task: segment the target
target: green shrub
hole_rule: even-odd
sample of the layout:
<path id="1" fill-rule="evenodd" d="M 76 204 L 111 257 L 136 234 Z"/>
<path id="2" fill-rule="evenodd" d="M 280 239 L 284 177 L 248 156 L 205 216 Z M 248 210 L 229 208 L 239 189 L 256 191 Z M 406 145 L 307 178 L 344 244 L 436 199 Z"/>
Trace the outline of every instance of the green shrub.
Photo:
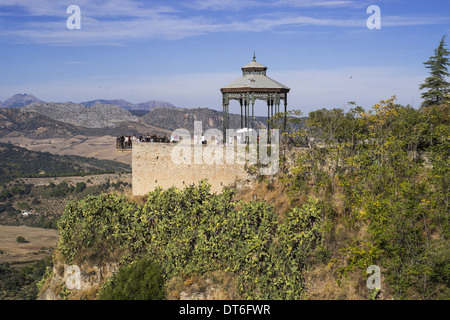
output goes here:
<path id="1" fill-rule="evenodd" d="M 161 268 L 159 264 L 155 263 L 148 259 L 143 258 L 125 266 L 121 267 L 118 272 L 112 276 L 99 293 L 99 300 L 165 300 L 164 289 L 164 281 Z"/>
<path id="2" fill-rule="evenodd" d="M 77 193 L 79 193 L 85 190 L 86 188 L 86 183 L 84 182 L 79 182 L 76 184 L 75 191 Z"/>

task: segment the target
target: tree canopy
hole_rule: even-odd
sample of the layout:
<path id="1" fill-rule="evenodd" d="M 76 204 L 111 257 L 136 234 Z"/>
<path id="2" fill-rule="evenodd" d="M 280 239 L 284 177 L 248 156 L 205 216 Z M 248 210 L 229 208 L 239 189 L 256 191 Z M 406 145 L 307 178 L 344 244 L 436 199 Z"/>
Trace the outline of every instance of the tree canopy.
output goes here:
<path id="1" fill-rule="evenodd" d="M 422 98 L 424 99 L 423 106 L 437 105 L 441 105 L 450 101 L 450 83 L 444 79 L 450 75 L 449 71 L 448 73 L 449 58 L 450 51 L 446 47 L 445 39 L 447 35 L 444 35 L 441 40 L 439 46 L 433 51 L 435 52 L 434 56 L 430 57 L 428 61 L 424 62 L 426 68 L 430 69 L 430 76 L 425 79 L 425 83 L 420 85 L 420 90 L 428 89 L 426 92 L 422 93 Z"/>

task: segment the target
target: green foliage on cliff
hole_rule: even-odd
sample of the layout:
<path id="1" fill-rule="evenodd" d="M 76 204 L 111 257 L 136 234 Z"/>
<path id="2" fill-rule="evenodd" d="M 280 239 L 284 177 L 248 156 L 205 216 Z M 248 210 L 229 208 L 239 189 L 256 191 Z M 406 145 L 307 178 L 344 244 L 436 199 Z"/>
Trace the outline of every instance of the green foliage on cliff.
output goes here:
<path id="1" fill-rule="evenodd" d="M 285 220 L 280 220 L 272 207 L 262 202 L 243 203 L 232 200 L 234 192 L 227 190 L 220 194 L 210 194 L 210 187 L 205 181 L 198 186 L 190 186 L 182 190 L 172 188 L 165 191 L 158 189 L 148 195 L 148 200 L 142 207 L 128 201 L 124 198 L 114 195 L 104 195 L 96 197 L 88 197 L 80 201 L 69 203 L 60 221 L 60 236 L 59 248 L 68 263 L 89 259 L 107 259 L 113 257 L 119 251 L 123 261 L 131 261 L 148 254 L 161 266 L 165 279 L 175 276 L 185 276 L 217 270 L 232 272 L 237 275 L 241 293 L 248 298 L 277 299 L 300 298 L 304 292 L 304 280 L 301 272 L 307 265 L 310 258 L 322 242 L 322 226 L 323 213 L 320 203 L 311 199 L 303 207 L 294 209 L 286 215 Z"/>
<path id="2" fill-rule="evenodd" d="M 347 243 L 340 243 L 339 252 L 335 252 L 330 262 L 340 275 L 346 277 L 353 272 L 365 273 L 367 267 L 374 264 L 380 266 L 393 298 L 409 298 L 432 299 L 449 297 L 448 279 L 450 275 L 444 265 L 450 263 L 450 229 L 449 202 L 450 180 L 450 132 L 449 105 L 416 109 L 395 104 L 394 98 L 379 102 L 367 113 L 361 108 L 355 108 L 346 113 L 341 109 L 315 111 L 307 121 L 308 128 L 305 134 L 315 137 L 321 145 L 298 153 L 295 164 L 284 178 L 290 189 L 290 197 L 294 200 L 301 194 L 319 194 L 335 213 L 334 225 L 344 225 L 348 236 Z"/>

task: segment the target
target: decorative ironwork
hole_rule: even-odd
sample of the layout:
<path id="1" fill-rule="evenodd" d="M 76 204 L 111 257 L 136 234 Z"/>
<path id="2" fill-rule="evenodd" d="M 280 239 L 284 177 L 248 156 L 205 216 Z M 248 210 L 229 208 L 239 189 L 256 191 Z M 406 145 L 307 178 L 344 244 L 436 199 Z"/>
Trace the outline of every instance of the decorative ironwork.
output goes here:
<path id="1" fill-rule="evenodd" d="M 280 107 L 281 101 L 284 101 L 284 112 L 287 113 L 287 94 L 291 89 L 267 77 L 266 74 L 267 67 L 256 62 L 256 57 L 254 53 L 252 62 L 242 68 L 243 76 L 225 87 L 221 88 L 223 99 L 224 139 L 226 136 L 226 131 L 229 127 L 229 104 L 230 100 L 238 100 L 241 107 L 241 128 L 250 126 L 250 103 L 252 108 L 251 113 L 251 126 L 254 127 L 254 105 L 256 100 L 261 100 L 266 102 L 268 110 L 268 129 L 270 129 L 270 118 L 273 117 L 275 107 L 275 113 L 280 112 Z M 283 122 L 286 122 L 286 114 Z"/>

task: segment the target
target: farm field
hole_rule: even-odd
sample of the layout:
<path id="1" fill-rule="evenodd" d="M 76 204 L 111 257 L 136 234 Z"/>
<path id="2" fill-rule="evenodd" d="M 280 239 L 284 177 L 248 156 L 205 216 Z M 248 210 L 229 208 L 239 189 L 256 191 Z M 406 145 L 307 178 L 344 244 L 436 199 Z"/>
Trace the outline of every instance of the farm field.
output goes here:
<path id="1" fill-rule="evenodd" d="M 2 253 L 0 256 L 0 263 L 20 264 L 33 262 L 44 258 L 51 255 L 56 246 L 59 237 L 58 230 L 38 228 L 25 226 L 8 226 L 0 225 L 0 249 Z M 20 236 L 25 239 L 25 243 L 18 243 L 16 239 Z"/>

